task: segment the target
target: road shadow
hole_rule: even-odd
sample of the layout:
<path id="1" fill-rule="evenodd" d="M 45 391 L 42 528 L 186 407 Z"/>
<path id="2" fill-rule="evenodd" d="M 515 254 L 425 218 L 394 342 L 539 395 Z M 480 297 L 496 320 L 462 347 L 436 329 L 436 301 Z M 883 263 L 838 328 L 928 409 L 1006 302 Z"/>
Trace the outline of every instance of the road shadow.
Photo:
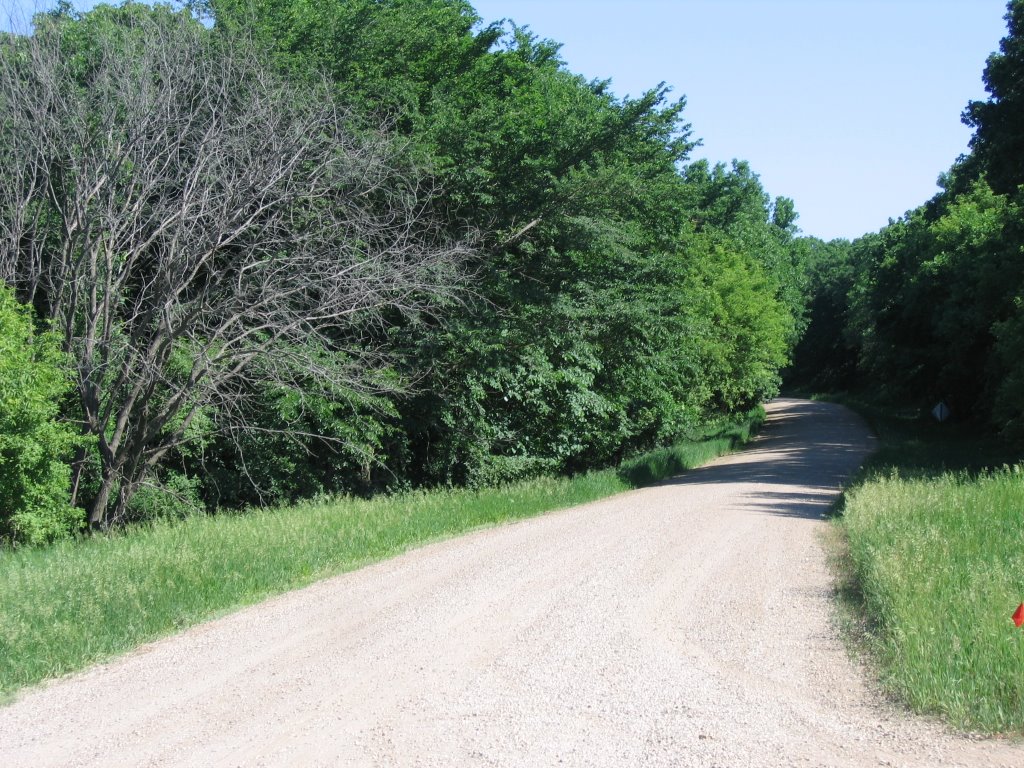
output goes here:
<path id="1" fill-rule="evenodd" d="M 874 439 L 867 425 L 853 412 L 837 404 L 801 400 L 781 399 L 768 404 L 769 417 L 759 436 L 744 450 L 702 467 L 663 481 L 661 486 L 683 486 L 721 484 L 775 485 L 788 487 L 792 490 L 752 490 L 745 506 L 753 511 L 795 518 L 820 519 L 828 514 L 844 483 L 848 481 L 874 449 Z"/>

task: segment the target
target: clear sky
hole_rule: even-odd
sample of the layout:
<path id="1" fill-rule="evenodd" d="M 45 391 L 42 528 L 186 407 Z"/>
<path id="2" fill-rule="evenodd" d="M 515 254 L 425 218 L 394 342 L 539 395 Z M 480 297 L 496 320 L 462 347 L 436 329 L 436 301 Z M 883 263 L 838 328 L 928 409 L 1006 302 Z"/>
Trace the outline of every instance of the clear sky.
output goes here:
<path id="1" fill-rule="evenodd" d="M 1005 0 L 471 0 L 486 22 L 506 17 L 560 43 L 569 68 L 590 78 L 610 78 L 617 95 L 637 95 L 663 81 L 687 99 L 686 117 L 703 145 L 694 154 L 712 161 L 748 160 L 769 193 L 794 198 L 803 232 L 825 238 L 854 237 L 879 228 L 930 198 L 937 190 L 935 180 L 967 147 L 970 131 L 959 118 L 969 100 L 987 98 L 981 77 L 985 62 L 1005 32 Z M 48 0 L 0 0 L 0 7 L 52 5 Z M 94 1 L 78 1 L 77 7 L 93 6 Z"/>
<path id="2" fill-rule="evenodd" d="M 987 98 L 981 78 L 986 59 L 1005 33 L 1005 0 L 470 0 L 486 21 L 509 18 L 542 36 L 560 42 L 569 68 L 590 78 L 611 78 L 616 95 L 637 95 L 663 81 L 687 99 L 687 118 L 703 145 L 694 155 L 716 161 L 747 159 L 769 193 L 794 198 L 803 232 L 825 238 L 854 237 L 878 229 L 936 193 L 936 180 L 967 147 L 971 132 L 959 119 L 968 100 Z"/>

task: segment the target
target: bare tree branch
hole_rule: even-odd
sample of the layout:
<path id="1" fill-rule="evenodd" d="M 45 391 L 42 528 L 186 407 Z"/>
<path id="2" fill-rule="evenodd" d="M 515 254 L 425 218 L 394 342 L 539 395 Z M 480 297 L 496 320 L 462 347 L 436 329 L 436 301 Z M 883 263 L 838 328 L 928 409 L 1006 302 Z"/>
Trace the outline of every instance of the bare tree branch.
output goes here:
<path id="1" fill-rule="evenodd" d="M 299 388 L 315 380 L 326 388 L 372 389 L 385 351 L 369 343 L 367 329 L 385 327 L 389 317 L 425 312 L 456 291 L 459 265 L 470 255 L 467 244 L 448 241 L 430 214 L 431 189 L 419 178 L 401 173 L 386 136 L 359 125 L 332 101 L 326 88 L 300 92 L 272 73 L 245 41 L 225 39 L 182 15 L 163 9 L 142 12 L 135 6 L 89 28 L 88 46 L 75 41 L 67 19 L 41 24 L 32 37 L 6 37 L 0 46 L 0 274 L 52 319 L 76 368 L 83 429 L 96 437 L 102 468 L 101 488 L 89 512 L 94 525 L 115 523 L 147 472 L 184 438 L 197 411 L 211 409 L 229 434 L 252 427 L 240 401 L 266 383 Z"/>

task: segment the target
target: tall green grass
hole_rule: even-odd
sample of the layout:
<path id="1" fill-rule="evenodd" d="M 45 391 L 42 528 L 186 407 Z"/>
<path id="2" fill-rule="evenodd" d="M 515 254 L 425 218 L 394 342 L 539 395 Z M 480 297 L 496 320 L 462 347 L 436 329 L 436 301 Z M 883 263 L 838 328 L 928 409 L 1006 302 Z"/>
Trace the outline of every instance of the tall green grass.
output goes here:
<path id="1" fill-rule="evenodd" d="M 0 551 L 0 694 L 84 667 L 180 629 L 278 593 L 395 555 L 422 544 L 472 530 L 602 498 L 704 463 L 748 438 L 751 426 L 763 418 L 763 412 L 747 423 L 730 426 L 723 434 L 634 458 L 621 467 L 567 478 L 539 478 L 490 489 L 414 492 L 365 500 L 348 498 L 236 515 L 221 515 L 136 526 L 115 534 L 62 542 L 49 548 Z"/>
<path id="2" fill-rule="evenodd" d="M 917 711 L 941 715 L 955 727 L 993 732 L 1024 732 L 1024 632 L 1013 625 L 1010 615 L 1024 599 L 1024 469 L 1018 466 L 991 469 L 993 463 L 1015 457 L 1013 447 L 960 426 L 950 428 L 876 410 L 870 414 L 883 445 L 859 480 L 845 494 L 840 525 L 846 539 L 848 574 L 863 612 L 866 639 L 877 660 L 880 677 L 887 688 Z"/>
<path id="3" fill-rule="evenodd" d="M 1015 627 L 1010 616 L 1024 597 L 1024 475 L 1020 466 L 977 476 L 949 473 L 933 478 L 876 477 L 850 492 L 844 519 L 849 538 L 849 555 L 858 576 L 867 614 L 876 622 L 875 637 L 885 683 L 917 710 L 940 714 L 958 727 L 998 731 L 1024 731 L 1024 631 Z"/>

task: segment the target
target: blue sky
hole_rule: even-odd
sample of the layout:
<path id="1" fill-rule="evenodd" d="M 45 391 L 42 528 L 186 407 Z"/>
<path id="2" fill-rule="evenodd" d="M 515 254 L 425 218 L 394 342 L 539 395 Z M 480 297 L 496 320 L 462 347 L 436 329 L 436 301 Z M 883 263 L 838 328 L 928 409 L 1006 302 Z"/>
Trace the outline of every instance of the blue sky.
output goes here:
<path id="1" fill-rule="evenodd" d="M 1005 0 L 474 0 L 479 14 L 489 21 L 507 17 L 563 44 L 562 54 L 571 69 L 590 78 L 612 78 L 615 93 L 636 95 L 664 80 L 688 100 L 687 118 L 704 145 L 695 154 L 713 161 L 748 160 L 770 194 L 794 198 L 803 232 L 825 238 L 854 237 L 879 228 L 930 198 L 937 190 L 935 180 L 967 147 L 971 131 L 959 121 L 967 101 L 987 97 L 981 77 L 985 62 L 1005 32 Z"/>
<path id="2" fill-rule="evenodd" d="M 506 17 L 564 45 L 561 52 L 571 70 L 592 78 L 610 78 L 617 95 L 637 95 L 663 81 L 688 100 L 686 115 L 702 145 L 694 155 L 714 161 L 748 160 L 770 194 L 794 198 L 803 232 L 825 238 L 854 237 L 878 229 L 936 193 L 935 179 L 966 149 L 971 132 L 958 119 L 968 101 L 986 97 L 981 77 L 985 61 L 1005 32 L 1005 0 L 471 0 L 486 22 Z M 14 4 L 32 7 L 35 0 L 13 0 Z"/>

